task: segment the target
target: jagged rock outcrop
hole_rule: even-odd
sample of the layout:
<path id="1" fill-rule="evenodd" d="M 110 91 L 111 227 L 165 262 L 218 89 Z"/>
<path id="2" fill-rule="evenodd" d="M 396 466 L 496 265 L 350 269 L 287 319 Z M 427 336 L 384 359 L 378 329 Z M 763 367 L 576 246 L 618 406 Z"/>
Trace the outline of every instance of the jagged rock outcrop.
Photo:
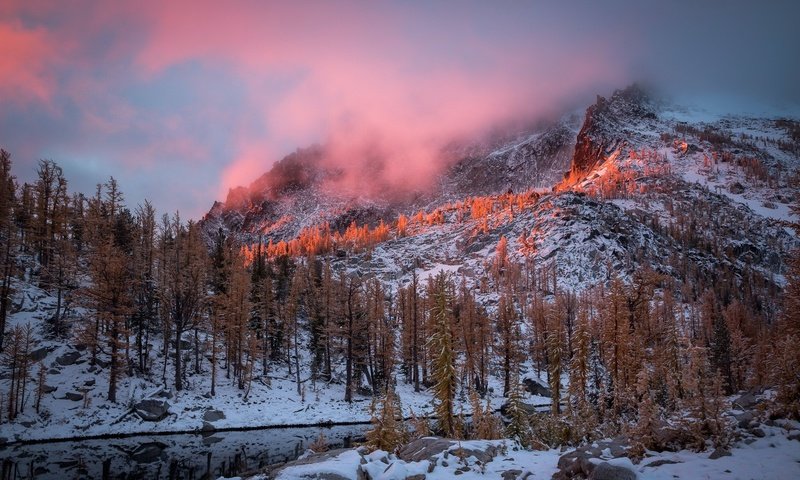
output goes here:
<path id="1" fill-rule="evenodd" d="M 570 170 L 570 176 L 579 177 L 593 170 L 604 163 L 606 159 L 616 151 L 623 149 L 631 144 L 633 130 L 631 126 L 636 123 L 656 120 L 657 117 L 645 91 L 635 84 L 623 90 L 618 90 L 608 99 L 598 95 L 596 103 L 587 109 L 584 122 L 577 136 L 574 153 Z"/>

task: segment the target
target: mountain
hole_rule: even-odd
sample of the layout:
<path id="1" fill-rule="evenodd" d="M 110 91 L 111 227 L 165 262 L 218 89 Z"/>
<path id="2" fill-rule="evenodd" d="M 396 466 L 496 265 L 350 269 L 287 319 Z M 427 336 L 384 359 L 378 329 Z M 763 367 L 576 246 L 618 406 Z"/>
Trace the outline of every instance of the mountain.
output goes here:
<path id="1" fill-rule="evenodd" d="M 384 278 L 397 278 L 397 268 L 413 258 L 430 267 L 446 264 L 463 273 L 480 271 L 501 237 L 507 237 L 510 256 L 554 271 L 562 285 L 580 288 L 609 280 L 612 274 L 627 276 L 643 267 L 674 276 L 691 274 L 708 280 L 724 265 L 738 276 L 758 277 L 757 281 L 781 285 L 786 269 L 784 254 L 798 245 L 797 238 L 781 223 L 792 218 L 789 205 L 798 198 L 795 173 L 800 165 L 796 120 L 705 112 L 654 99 L 642 88 L 635 84 L 587 107 L 582 123 L 573 116 L 511 138 L 475 147 L 443 170 L 434 190 L 401 200 L 384 197 L 346 197 L 328 187 L 337 174 L 320 167 L 325 149 L 318 147 L 290 154 L 247 188 L 233 190 L 224 204 L 216 203 L 202 222 L 209 235 L 219 228 L 245 242 L 291 240 L 304 228 L 328 222 L 333 231 L 342 231 L 351 223 L 374 225 L 381 219 L 391 224 L 400 213 L 412 214 L 418 210 L 440 214 L 441 222 L 412 222 L 408 236 L 393 236 L 369 253 L 369 259 L 350 258 L 351 267 L 385 273 Z M 493 204 L 486 217 L 478 218 L 469 212 L 477 197 Z M 516 212 L 504 193 L 537 191 L 519 200 Z"/>

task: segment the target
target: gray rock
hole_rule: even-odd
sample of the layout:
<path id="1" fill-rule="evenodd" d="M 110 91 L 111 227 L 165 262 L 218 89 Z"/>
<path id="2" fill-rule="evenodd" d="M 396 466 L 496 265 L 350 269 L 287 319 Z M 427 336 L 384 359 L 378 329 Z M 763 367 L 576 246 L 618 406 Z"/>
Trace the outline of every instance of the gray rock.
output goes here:
<path id="1" fill-rule="evenodd" d="M 503 480 L 516 480 L 522 472 L 522 471 L 517 469 L 514 469 L 503 472 L 502 472 L 501 476 Z"/>
<path id="2" fill-rule="evenodd" d="M 532 395 L 536 395 L 549 398 L 551 397 L 551 393 L 550 389 L 542 385 L 537 381 L 533 379 L 529 378 L 525 378 L 522 382 L 525 389 Z"/>
<path id="3" fill-rule="evenodd" d="M 492 461 L 497 454 L 497 450 L 495 446 L 489 445 L 485 450 L 464 448 L 460 448 L 452 451 L 453 455 L 463 458 L 475 457 L 477 461 L 485 464 Z"/>
<path id="4" fill-rule="evenodd" d="M 763 429 L 759 428 L 753 428 L 749 430 L 751 434 L 759 438 L 763 438 L 767 435 L 766 434 Z"/>
<path id="5" fill-rule="evenodd" d="M 717 448 L 710 454 L 709 459 L 715 460 L 723 457 L 730 456 L 733 454 L 727 449 L 722 447 L 718 447 L 720 448 Z"/>
<path id="6" fill-rule="evenodd" d="M 446 451 L 457 442 L 439 437 L 423 437 L 409 443 L 401 448 L 397 455 L 401 459 L 407 462 L 416 462 L 430 459 L 434 456 Z"/>
<path id="7" fill-rule="evenodd" d="M 165 401 L 153 399 L 145 399 L 134 405 L 134 411 L 143 421 L 158 421 L 164 418 L 168 413 L 170 405 Z"/>
<path id="8" fill-rule="evenodd" d="M 751 421 L 753 421 L 755 417 L 753 413 L 749 411 L 744 412 L 744 413 L 734 416 L 738 423 L 739 428 L 745 429 L 749 426 Z"/>
<path id="9" fill-rule="evenodd" d="M 42 392 L 45 394 L 47 394 L 55 392 L 57 389 L 57 387 L 51 386 L 45 384 L 45 385 L 42 386 Z"/>
<path id="10" fill-rule="evenodd" d="M 62 366 L 66 366 L 73 365 L 81 356 L 80 352 L 75 351 L 71 351 L 64 354 L 56 358 L 57 363 Z"/>
<path id="11" fill-rule="evenodd" d="M 743 410 L 750 410 L 754 408 L 759 402 L 756 396 L 753 392 L 747 392 L 732 402 L 732 406 L 737 407 Z"/>
<path id="12" fill-rule="evenodd" d="M 204 420 L 202 427 L 201 426 L 201 431 L 206 432 L 212 432 L 216 430 L 216 428 L 212 423 L 205 421 Z"/>
<path id="13" fill-rule="evenodd" d="M 32 362 L 38 362 L 45 359 L 44 358 L 54 349 L 50 347 L 42 347 L 35 350 L 31 351 L 29 357 Z"/>
<path id="14" fill-rule="evenodd" d="M 425 474 L 416 474 L 414 475 L 409 476 L 404 480 L 425 480 L 426 476 Z"/>
<path id="15" fill-rule="evenodd" d="M 89 379 L 84 382 L 84 386 L 93 386 L 96 384 L 96 380 L 94 379 Z"/>
<path id="16" fill-rule="evenodd" d="M 789 440 L 800 441 L 800 431 L 790 431 L 787 437 Z"/>
<path id="17" fill-rule="evenodd" d="M 656 467 L 664 465 L 683 463 L 681 462 L 665 459 L 661 459 L 649 463 L 643 466 L 646 467 Z"/>
<path id="18" fill-rule="evenodd" d="M 745 188 L 741 183 L 737 182 L 734 183 L 729 186 L 729 191 L 734 194 L 740 194 L 744 193 L 745 189 Z"/>
<path id="19" fill-rule="evenodd" d="M 207 410 L 203 416 L 203 420 L 207 422 L 214 422 L 226 418 L 223 412 L 219 410 Z"/>
<path id="20" fill-rule="evenodd" d="M 281 465 L 269 472 L 269 478 L 277 478 L 283 470 L 290 467 L 304 465 L 310 465 L 327 461 L 349 450 L 350 449 L 335 449 L 325 452 L 312 454 L 302 459 L 295 460 Z M 328 472 L 314 472 L 309 474 L 306 478 L 311 479 L 340 480 L 348 480 L 348 477 L 343 477 L 337 474 Z"/>
<path id="21" fill-rule="evenodd" d="M 80 393 L 70 392 L 66 392 L 64 398 L 69 400 L 76 401 L 80 401 L 84 399 L 84 395 Z"/>
<path id="22" fill-rule="evenodd" d="M 52 368 L 48 370 L 48 374 L 52 375 L 56 375 L 61 373 L 60 369 Z"/>
<path id="23" fill-rule="evenodd" d="M 606 462 L 604 462 L 597 465 L 589 476 L 589 480 L 636 480 L 636 473 L 624 467 L 620 466 L 612 465 Z"/>

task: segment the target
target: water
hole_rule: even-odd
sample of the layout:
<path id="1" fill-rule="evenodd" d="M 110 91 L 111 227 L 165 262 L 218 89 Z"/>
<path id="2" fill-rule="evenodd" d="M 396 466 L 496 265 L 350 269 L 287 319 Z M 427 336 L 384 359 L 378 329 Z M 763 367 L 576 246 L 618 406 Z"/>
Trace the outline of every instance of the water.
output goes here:
<path id="1" fill-rule="evenodd" d="M 362 440 L 370 425 L 267 429 L 233 432 L 218 432 L 206 434 L 147 435 L 118 439 L 72 441 L 0 447 L 0 480 L 33 479 L 42 480 L 95 479 L 178 479 L 189 480 L 216 479 L 221 476 L 233 476 L 297 458 L 322 431 L 331 448 L 351 446 L 354 442 Z"/>

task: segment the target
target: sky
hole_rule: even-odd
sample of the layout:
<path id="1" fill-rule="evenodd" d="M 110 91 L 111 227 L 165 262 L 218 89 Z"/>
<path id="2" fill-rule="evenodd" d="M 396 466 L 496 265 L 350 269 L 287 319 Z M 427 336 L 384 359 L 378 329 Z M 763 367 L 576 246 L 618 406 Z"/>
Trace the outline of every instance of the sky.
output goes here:
<path id="1" fill-rule="evenodd" d="M 783 107 L 800 104 L 800 64 L 798 60 L 800 2 L 688 1 L 663 2 L 649 1 L 360 1 L 281 2 L 261 1 L 75 1 L 3 0 L 0 4 L 0 146 L 10 152 L 20 181 L 32 181 L 38 159 L 52 159 L 62 166 L 73 191 L 89 192 L 113 175 L 119 182 L 131 207 L 148 198 L 159 210 L 199 218 L 233 186 L 249 184 L 287 153 L 314 144 L 324 144 L 336 164 L 357 174 L 376 158 L 382 158 L 382 175 L 396 185 L 413 184 L 436 173 L 441 146 L 455 138 L 470 138 L 507 122 L 551 116 L 634 81 L 649 81 L 680 94 L 713 94 Z"/>

